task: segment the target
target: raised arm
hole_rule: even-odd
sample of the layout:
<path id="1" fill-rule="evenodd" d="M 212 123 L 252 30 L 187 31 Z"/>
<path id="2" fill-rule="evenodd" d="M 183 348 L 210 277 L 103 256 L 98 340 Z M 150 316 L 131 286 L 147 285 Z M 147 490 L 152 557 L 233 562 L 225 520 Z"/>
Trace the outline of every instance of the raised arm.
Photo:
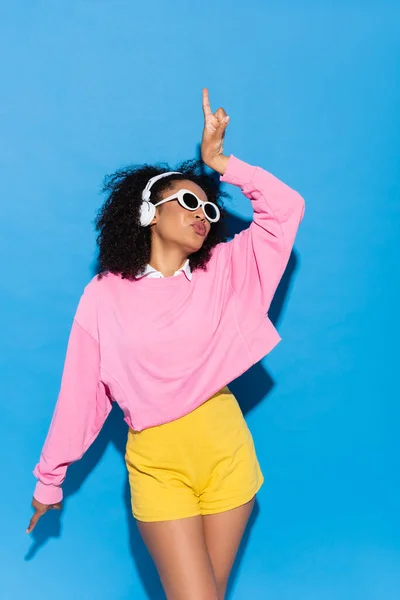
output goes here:
<path id="1" fill-rule="evenodd" d="M 232 287 L 249 307 L 259 308 L 263 312 L 268 312 L 273 297 L 287 265 L 299 226 L 304 214 L 304 200 L 299 194 L 270 173 L 259 167 L 254 167 L 231 155 L 227 164 L 225 172 L 221 180 L 240 187 L 244 195 L 251 200 L 254 212 L 252 222 L 249 228 L 236 235 L 230 242 L 222 245 L 221 251 L 226 261 Z"/>
<path id="2" fill-rule="evenodd" d="M 223 152 L 224 137 L 229 120 L 224 109 L 220 107 L 215 113 L 211 111 L 207 89 L 203 89 L 204 128 L 202 142 L 202 158 L 206 165 L 220 173 L 222 181 L 239 186 L 245 196 L 251 200 L 254 212 L 253 221 L 248 229 L 235 236 L 229 243 L 219 245 L 217 256 L 225 262 L 224 266 L 228 272 L 232 288 L 239 294 L 246 306 L 267 312 L 277 287 L 287 265 L 299 225 L 304 215 L 304 200 L 299 194 L 270 173 L 259 167 L 252 166 L 233 156 L 225 156 Z"/>

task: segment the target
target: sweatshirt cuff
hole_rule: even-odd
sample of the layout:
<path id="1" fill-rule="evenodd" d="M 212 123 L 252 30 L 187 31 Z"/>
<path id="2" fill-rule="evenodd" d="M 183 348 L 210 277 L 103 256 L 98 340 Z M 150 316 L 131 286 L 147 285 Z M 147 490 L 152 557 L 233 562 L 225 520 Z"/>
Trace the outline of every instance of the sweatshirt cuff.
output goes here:
<path id="1" fill-rule="evenodd" d="M 220 181 L 227 183 L 241 186 L 251 181 L 256 172 L 257 167 L 251 165 L 237 158 L 233 155 L 230 155 L 226 168 L 224 175 L 220 177 Z"/>
<path id="2" fill-rule="evenodd" d="M 34 498 L 39 502 L 46 505 L 55 504 L 61 502 L 63 496 L 62 487 L 50 484 L 45 484 L 40 481 L 38 481 L 35 488 L 34 494 Z"/>

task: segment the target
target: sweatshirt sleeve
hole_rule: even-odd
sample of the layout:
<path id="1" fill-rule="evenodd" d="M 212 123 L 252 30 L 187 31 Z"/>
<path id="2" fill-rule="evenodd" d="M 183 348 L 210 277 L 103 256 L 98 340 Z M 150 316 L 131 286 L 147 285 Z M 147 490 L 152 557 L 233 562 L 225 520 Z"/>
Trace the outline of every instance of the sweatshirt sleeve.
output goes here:
<path id="1" fill-rule="evenodd" d="M 61 485 L 65 478 L 67 467 L 72 463 L 80 459 L 99 433 L 112 407 L 112 403 L 107 394 L 106 389 L 99 379 L 100 363 L 99 343 L 95 336 L 94 327 L 92 334 L 77 321 L 80 316 L 92 314 L 92 322 L 94 314 L 94 306 L 88 306 L 87 299 L 83 295 L 70 332 L 59 394 L 47 437 L 39 461 L 34 470 L 34 475 L 39 478 L 33 495 L 40 503 L 51 504 L 61 501 L 63 495 Z"/>
<path id="2" fill-rule="evenodd" d="M 244 195 L 251 200 L 254 212 L 251 225 L 228 242 L 223 244 L 231 286 L 240 295 L 248 306 L 256 306 L 264 312 L 268 312 L 273 297 L 287 265 L 299 226 L 304 214 L 305 204 L 300 194 L 292 189 L 270 173 L 259 167 L 252 166 L 238 159 L 232 155 L 228 161 L 226 171 L 220 180 L 240 187 Z"/>

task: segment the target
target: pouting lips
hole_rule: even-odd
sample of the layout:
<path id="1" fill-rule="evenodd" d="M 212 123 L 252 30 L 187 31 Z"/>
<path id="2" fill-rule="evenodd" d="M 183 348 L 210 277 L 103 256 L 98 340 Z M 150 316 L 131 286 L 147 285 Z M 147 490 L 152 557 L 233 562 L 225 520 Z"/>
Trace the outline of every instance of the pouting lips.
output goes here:
<path id="1" fill-rule="evenodd" d="M 197 223 L 193 223 L 192 226 L 197 234 L 203 237 L 205 237 L 207 230 L 206 226 L 204 223 L 200 222 L 195 222 Z"/>

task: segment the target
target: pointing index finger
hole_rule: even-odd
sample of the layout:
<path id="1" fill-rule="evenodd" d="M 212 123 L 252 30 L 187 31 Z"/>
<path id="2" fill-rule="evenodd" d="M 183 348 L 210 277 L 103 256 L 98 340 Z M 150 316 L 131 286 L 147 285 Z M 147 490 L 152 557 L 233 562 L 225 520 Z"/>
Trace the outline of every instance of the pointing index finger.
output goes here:
<path id="1" fill-rule="evenodd" d="M 41 516 L 39 512 L 36 511 L 32 517 L 30 521 L 29 525 L 26 531 L 26 533 L 31 533 L 31 532 L 34 528 L 36 525 L 40 517 Z"/>
<path id="2" fill-rule="evenodd" d="M 205 118 L 212 114 L 211 108 L 210 106 L 208 90 L 207 88 L 203 88 L 203 101 L 202 99 L 203 110 Z"/>

